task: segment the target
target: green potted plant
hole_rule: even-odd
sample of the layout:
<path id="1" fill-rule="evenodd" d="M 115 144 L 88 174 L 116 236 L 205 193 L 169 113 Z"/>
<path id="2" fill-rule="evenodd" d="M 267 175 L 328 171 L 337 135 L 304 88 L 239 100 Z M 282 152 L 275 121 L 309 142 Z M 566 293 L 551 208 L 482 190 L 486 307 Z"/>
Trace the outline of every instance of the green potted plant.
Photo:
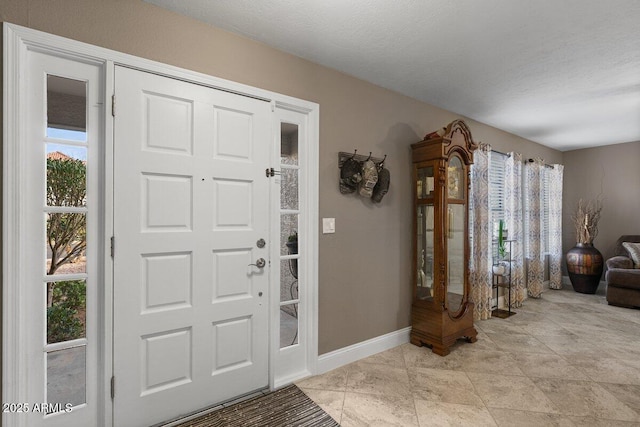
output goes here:
<path id="1" fill-rule="evenodd" d="M 505 275 L 509 270 L 509 260 L 508 262 L 509 255 L 506 250 L 506 242 L 507 233 L 505 228 L 505 224 L 503 220 L 498 220 L 497 241 L 497 262 L 495 262 L 492 268 L 493 273 L 498 276 Z"/>
<path id="2" fill-rule="evenodd" d="M 288 236 L 286 244 L 289 254 L 297 254 L 298 252 L 298 235 L 297 231 L 292 234 Z"/>
<path id="3" fill-rule="evenodd" d="M 504 222 L 503 220 L 499 220 L 498 231 L 498 254 L 500 258 L 501 259 L 505 259 L 506 255 L 505 235 Z"/>

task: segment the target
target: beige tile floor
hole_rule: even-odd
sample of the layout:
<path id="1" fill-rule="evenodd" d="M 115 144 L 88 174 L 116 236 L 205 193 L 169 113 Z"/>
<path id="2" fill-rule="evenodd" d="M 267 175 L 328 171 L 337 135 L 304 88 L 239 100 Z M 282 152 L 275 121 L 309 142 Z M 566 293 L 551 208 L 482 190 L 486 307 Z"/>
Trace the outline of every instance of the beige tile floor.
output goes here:
<path id="1" fill-rule="evenodd" d="M 478 341 L 472 344 L 460 340 L 446 357 L 437 356 L 427 348 L 405 344 L 332 371 L 300 381 L 297 385 L 344 427 L 363 426 L 640 426 L 640 310 L 625 309 L 606 305 L 602 288 L 597 295 L 576 294 L 570 288 L 562 290 L 547 290 L 539 300 L 528 299 L 509 320 L 496 318 L 476 322 Z"/>

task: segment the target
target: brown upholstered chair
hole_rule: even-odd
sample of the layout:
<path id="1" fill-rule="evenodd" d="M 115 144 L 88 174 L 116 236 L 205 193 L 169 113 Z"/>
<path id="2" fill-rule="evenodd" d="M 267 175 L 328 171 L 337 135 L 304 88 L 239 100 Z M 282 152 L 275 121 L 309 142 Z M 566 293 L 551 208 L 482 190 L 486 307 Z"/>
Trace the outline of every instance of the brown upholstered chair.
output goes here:
<path id="1" fill-rule="evenodd" d="M 617 240 L 614 252 L 614 256 L 606 261 L 607 269 L 605 278 L 607 285 L 606 297 L 608 304 L 617 306 L 635 308 L 640 308 L 640 268 L 634 268 L 634 264 L 629 254 L 622 244 L 624 242 L 640 243 L 640 235 L 623 235 Z"/>

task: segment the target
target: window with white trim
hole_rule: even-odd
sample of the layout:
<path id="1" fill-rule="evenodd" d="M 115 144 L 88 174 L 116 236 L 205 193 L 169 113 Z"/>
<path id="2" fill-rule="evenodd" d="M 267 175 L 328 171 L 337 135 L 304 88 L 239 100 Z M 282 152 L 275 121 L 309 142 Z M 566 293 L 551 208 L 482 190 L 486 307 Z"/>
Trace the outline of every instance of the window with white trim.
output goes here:
<path id="1" fill-rule="evenodd" d="M 58 404 L 47 410 L 58 411 L 86 403 L 86 347 L 88 343 L 86 333 L 86 290 L 87 280 L 86 257 L 87 235 L 87 207 L 86 188 L 88 143 L 86 129 L 86 82 L 53 75 L 47 75 L 47 127 L 44 141 L 46 148 L 46 250 L 47 254 L 45 270 L 46 303 L 46 344 L 44 348 L 46 355 L 46 399 L 48 404 Z"/>
<path id="2" fill-rule="evenodd" d="M 540 226 L 541 233 L 540 248 L 542 253 L 544 254 L 549 252 L 550 232 L 550 172 L 551 171 L 550 167 L 544 166 L 541 171 L 540 196 L 540 217 L 541 221 Z M 528 197 L 524 196 L 523 204 L 524 212 L 530 211 L 530 201 Z M 525 220 L 525 234 L 528 235 L 528 224 Z M 527 194 L 526 187 L 524 194 Z"/>
<path id="3" fill-rule="evenodd" d="M 506 160 L 508 156 L 504 154 L 492 151 L 490 156 L 489 173 L 489 198 L 491 217 L 491 223 L 495 224 L 500 220 L 505 220 L 505 178 Z"/>
<path id="4" fill-rule="evenodd" d="M 299 316 L 300 302 L 298 276 L 298 266 L 300 259 L 300 254 L 298 249 L 299 225 L 301 213 L 299 203 L 299 183 L 300 168 L 298 152 L 298 138 L 299 128 L 297 124 L 281 122 L 281 139 L 280 162 L 281 176 L 280 199 L 280 228 L 281 232 L 280 283 L 280 348 L 296 345 L 299 341 Z"/>

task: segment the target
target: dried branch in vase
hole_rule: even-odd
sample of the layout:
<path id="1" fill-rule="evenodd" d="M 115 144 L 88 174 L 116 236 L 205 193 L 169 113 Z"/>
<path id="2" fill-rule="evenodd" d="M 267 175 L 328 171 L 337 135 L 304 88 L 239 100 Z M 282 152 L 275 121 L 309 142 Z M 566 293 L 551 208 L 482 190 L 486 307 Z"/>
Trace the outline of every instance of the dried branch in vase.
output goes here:
<path id="1" fill-rule="evenodd" d="M 581 198 L 578 202 L 577 207 L 571 218 L 573 222 L 576 232 L 576 242 L 584 244 L 592 244 L 598 233 L 598 222 L 599 222 L 603 205 L 600 196 L 594 200 L 585 201 Z"/>

